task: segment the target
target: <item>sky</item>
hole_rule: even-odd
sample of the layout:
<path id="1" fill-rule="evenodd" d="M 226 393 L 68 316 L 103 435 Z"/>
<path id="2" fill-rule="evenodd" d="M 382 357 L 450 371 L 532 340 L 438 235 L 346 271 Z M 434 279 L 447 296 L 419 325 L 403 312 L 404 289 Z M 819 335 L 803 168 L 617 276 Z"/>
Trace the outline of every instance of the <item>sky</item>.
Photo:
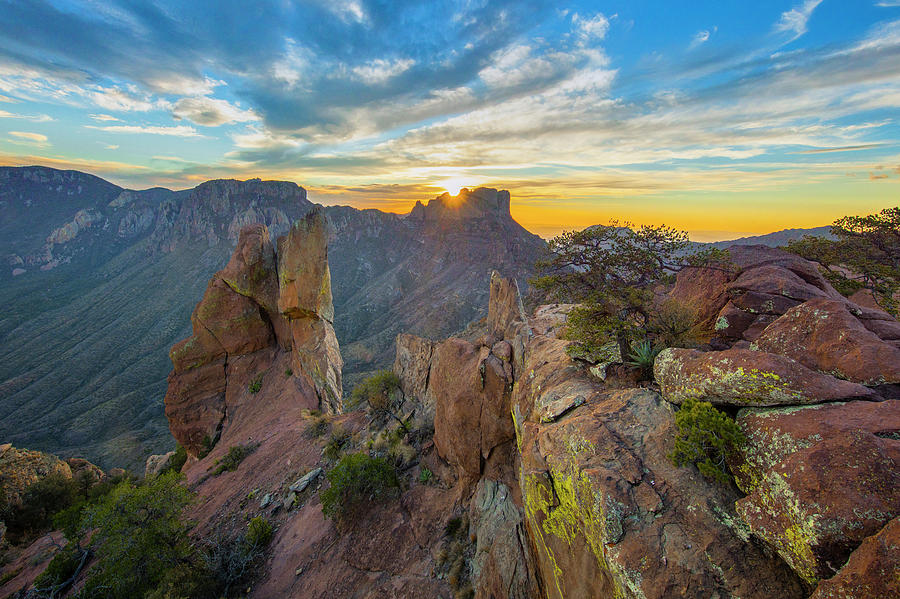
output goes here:
<path id="1" fill-rule="evenodd" d="M 187 188 L 211 178 L 289 179 L 305 187 L 313 201 L 406 213 L 415 202 L 466 186 L 492 186 L 511 191 L 513 216 L 528 229 L 545 237 L 613 219 L 677 227 L 704 241 L 828 224 L 845 214 L 868 214 L 900 202 L 900 0 L 672 1 L 547 2 L 540 0 L 457 1 L 285 0 L 228 1 L 0 0 L 0 165 L 36 164 L 87 171 L 129 188 Z"/>

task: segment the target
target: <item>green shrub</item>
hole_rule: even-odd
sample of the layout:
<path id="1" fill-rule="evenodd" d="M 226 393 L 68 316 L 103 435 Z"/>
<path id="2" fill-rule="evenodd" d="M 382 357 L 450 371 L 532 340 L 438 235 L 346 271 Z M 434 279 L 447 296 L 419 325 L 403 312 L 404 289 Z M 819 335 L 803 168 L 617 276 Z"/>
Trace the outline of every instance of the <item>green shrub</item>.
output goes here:
<path id="1" fill-rule="evenodd" d="M 382 370 L 358 383 L 351 392 L 350 405 L 356 407 L 366 406 L 373 411 L 391 410 L 392 394 L 400 389 L 400 379 L 392 370 Z"/>
<path id="2" fill-rule="evenodd" d="M 258 515 L 250 520 L 246 537 L 247 542 L 254 547 L 265 547 L 270 543 L 273 536 L 273 526 L 266 520 Z"/>
<path id="3" fill-rule="evenodd" d="M 201 459 L 205 458 L 211 451 L 214 447 L 216 441 L 212 439 L 209 435 L 205 435 L 201 442 L 201 447 L 198 453 L 198 458 Z"/>
<path id="4" fill-rule="evenodd" d="M 363 453 L 344 455 L 334 468 L 326 474 L 330 486 L 321 495 L 323 514 L 327 517 L 340 521 L 350 516 L 363 505 L 368 505 L 388 499 L 396 495 L 400 488 L 399 481 L 394 466 L 383 458 L 372 457 Z"/>
<path id="5" fill-rule="evenodd" d="M 44 571 L 34 581 L 34 588 L 38 596 L 48 596 L 55 597 L 71 585 L 74 576 L 84 564 L 89 555 L 88 551 L 79 547 L 76 543 L 70 541 L 67 545 L 57 552 Z"/>
<path id="6" fill-rule="evenodd" d="M 254 379 L 252 379 L 248 386 L 248 391 L 252 394 L 256 394 L 261 390 L 263 378 L 263 373 L 259 373 Z"/>
<path id="7" fill-rule="evenodd" d="M 257 449 L 258 445 L 239 445 L 229 447 L 228 452 L 222 457 L 216 460 L 212 474 L 216 476 L 228 471 L 233 471 L 237 469 L 239 465 L 245 458 L 253 453 Z"/>
<path id="8" fill-rule="evenodd" d="M 675 422 L 678 430 L 673 451 L 669 455 L 669 459 L 678 467 L 688 464 L 695 464 L 700 472 L 706 477 L 726 483 L 731 480 L 726 461 L 733 453 L 737 447 L 745 443 L 746 439 L 734 420 L 715 408 L 709 403 L 689 397 L 675 414 Z"/>
<path id="9" fill-rule="evenodd" d="M 333 461 L 339 458 L 345 446 L 349 444 L 351 437 L 350 433 L 345 430 L 344 427 L 338 424 L 332 427 L 330 436 L 324 448 L 324 456 L 328 459 Z"/>
<path id="10" fill-rule="evenodd" d="M 168 472 L 180 472 L 187 460 L 187 454 L 185 449 L 180 444 L 176 444 L 175 452 L 169 459 L 166 465 L 160 472 L 160 474 Z"/>
<path id="11" fill-rule="evenodd" d="M 29 485 L 24 491 L 19 504 L 9 506 L 5 515 L 9 536 L 14 540 L 20 540 L 27 535 L 42 532 L 50 528 L 52 518 L 55 514 L 73 505 L 79 498 L 79 490 L 76 481 L 56 472 L 40 479 Z"/>
<path id="12" fill-rule="evenodd" d="M 289 377 L 293 376 L 293 371 L 291 368 L 287 368 L 284 373 L 285 375 L 285 377 Z"/>
<path id="13" fill-rule="evenodd" d="M 181 518 L 184 509 L 191 502 L 191 494 L 180 482 L 180 477 L 173 472 L 146 480 L 140 485 L 128 480 L 120 483 L 96 504 L 87 508 L 81 525 L 82 531 L 95 530 L 91 542 L 97 557 L 80 596 L 108 599 L 127 599 L 143 596 L 163 582 L 174 568 L 190 562 L 195 552 L 189 543 L 188 528 Z"/>

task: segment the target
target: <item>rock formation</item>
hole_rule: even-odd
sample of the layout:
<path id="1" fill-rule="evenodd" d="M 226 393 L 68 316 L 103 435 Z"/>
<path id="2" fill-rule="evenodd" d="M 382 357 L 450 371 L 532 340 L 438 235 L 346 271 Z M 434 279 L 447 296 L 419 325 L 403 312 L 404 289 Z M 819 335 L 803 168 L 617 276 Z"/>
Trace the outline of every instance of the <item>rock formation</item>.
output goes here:
<path id="1" fill-rule="evenodd" d="M 24 449 L 18 449 L 7 443 L 0 446 L 0 492 L 5 493 L 5 503 L 16 504 L 20 502 L 22 494 L 29 485 L 49 475 L 58 474 L 71 479 L 73 475 L 71 466 L 56 456 L 42 452 Z"/>
<path id="2" fill-rule="evenodd" d="M 325 217 L 321 210 L 314 210 L 293 226 L 287 236 L 280 239 L 277 261 L 265 225 L 251 225 L 241 230 L 237 247 L 227 266 L 212 278 L 202 299 L 191 316 L 193 335 L 175 345 L 170 352 L 173 366 L 165 401 L 166 413 L 173 436 L 195 457 L 208 452 L 220 435 L 228 415 L 229 399 L 240 392 L 230 380 L 236 372 L 247 368 L 247 360 L 272 361 L 274 355 L 285 350 L 292 352 L 292 369 L 303 383 L 315 390 L 320 408 L 331 413 L 339 412 L 341 405 L 341 359 L 332 323 L 333 316 L 327 258 Z"/>

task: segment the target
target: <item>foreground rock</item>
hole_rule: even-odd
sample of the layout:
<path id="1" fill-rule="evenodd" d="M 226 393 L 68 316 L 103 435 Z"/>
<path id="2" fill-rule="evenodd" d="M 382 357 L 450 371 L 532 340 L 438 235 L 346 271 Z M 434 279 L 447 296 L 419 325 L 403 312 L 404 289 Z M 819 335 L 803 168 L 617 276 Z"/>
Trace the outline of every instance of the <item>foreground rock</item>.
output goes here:
<path id="1" fill-rule="evenodd" d="M 551 333 L 536 336 L 528 345 L 524 377 L 517 381 L 513 407 L 521 460 L 520 477 L 528 533 L 534 545 L 546 596 L 554 598 L 589 597 L 803 597 L 802 584 L 779 559 L 749 541 L 749 532 L 733 510 L 737 493 L 705 480 L 695 470 L 675 468 L 667 458 L 675 434 L 673 407 L 648 389 L 607 390 L 578 369 L 565 353 L 566 344 Z M 584 402 L 552 422 L 540 422 L 544 405 L 583 395 Z M 544 327 L 536 322 L 535 331 Z"/>
<path id="2" fill-rule="evenodd" d="M 764 330 L 753 346 L 759 349 L 787 356 L 812 369 L 831 374 L 840 378 L 868 385 L 900 382 L 900 349 L 884 341 L 865 327 L 861 321 L 848 311 L 848 303 L 829 299 L 813 299 L 787 311 Z"/>
<path id="3" fill-rule="evenodd" d="M 864 386 L 837 379 L 831 376 L 814 371 L 786 357 L 766 352 L 737 349 L 714 352 L 669 348 L 660 353 L 654 364 L 654 375 L 666 400 L 679 405 L 687 398 L 696 398 L 716 405 L 753 406 L 796 405 L 858 398 L 875 399 L 875 394 Z"/>
<path id="4" fill-rule="evenodd" d="M 738 484 L 749 495 L 737 502 L 737 510 L 754 535 L 768 542 L 799 575 L 812 585 L 819 579 L 831 577 L 865 538 L 878 532 L 890 519 L 900 515 L 900 442 L 895 435 L 900 428 L 900 399 L 880 403 L 858 402 L 766 410 L 744 410 L 736 420 L 749 441 L 740 449 L 741 459 L 733 468 Z"/>
<path id="5" fill-rule="evenodd" d="M 848 561 L 834 577 L 820 582 L 810 599 L 864 599 L 878 597 L 900 597 L 900 524 L 900 518 L 895 518 L 877 534 L 866 539 L 851 555 Z"/>

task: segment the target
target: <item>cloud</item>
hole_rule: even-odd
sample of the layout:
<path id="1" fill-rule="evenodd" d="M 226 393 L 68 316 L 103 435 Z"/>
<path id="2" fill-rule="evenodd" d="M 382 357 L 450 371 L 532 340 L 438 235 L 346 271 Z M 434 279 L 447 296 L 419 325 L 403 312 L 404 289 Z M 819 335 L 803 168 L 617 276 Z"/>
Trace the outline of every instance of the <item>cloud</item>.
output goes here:
<path id="1" fill-rule="evenodd" d="M 693 49 L 707 42 L 710 38 L 713 33 L 717 32 L 719 26 L 715 26 L 710 30 L 702 30 L 696 33 L 689 45 L 689 49 Z"/>
<path id="2" fill-rule="evenodd" d="M 806 33 L 808 22 L 813 12 L 823 0 L 804 0 L 801 4 L 794 8 L 783 13 L 773 29 L 777 32 L 789 32 L 793 34 L 792 41 L 800 37 Z"/>
<path id="3" fill-rule="evenodd" d="M 87 125 L 85 127 L 91 129 L 114 133 L 133 134 L 147 134 L 171 136 L 190 138 L 191 137 L 201 137 L 193 127 L 189 126 L 149 126 L 127 125 L 97 126 Z"/>
<path id="4" fill-rule="evenodd" d="M 854 151 L 866 150 L 880 147 L 884 145 L 883 143 L 872 143 L 859 145 L 828 148 L 820 148 L 796 152 L 799 154 L 811 154 L 830 153 Z"/>
<path id="5" fill-rule="evenodd" d="M 105 114 L 90 114 L 89 117 L 96 121 L 105 122 L 121 122 L 122 119 L 109 115 Z"/>
<path id="6" fill-rule="evenodd" d="M 875 5 L 879 7 L 900 7 L 900 0 L 879 0 Z"/>
<path id="7" fill-rule="evenodd" d="M 238 122 L 258 121 L 259 117 L 254 111 L 242 109 L 224 100 L 207 97 L 193 97 L 191 98 L 183 98 L 175 102 L 172 108 L 172 114 L 177 119 L 186 119 L 196 124 L 204 126 L 218 126 Z"/>
<path id="8" fill-rule="evenodd" d="M 608 18 L 602 13 L 597 13 L 591 17 L 586 17 L 582 16 L 578 13 L 573 13 L 571 19 L 580 37 L 583 41 L 596 40 L 600 40 L 604 39 L 609 30 L 610 22 Z"/>
<path id="9" fill-rule="evenodd" d="M 8 97 L 1 94 L 0 95 L 0 103 L 18 103 L 16 102 L 18 101 Z"/>
<path id="10" fill-rule="evenodd" d="M 106 144 L 105 146 L 104 144 L 104 149 L 111 150 L 115 150 L 119 149 L 120 146 L 119 145 L 111 144 Z"/>
<path id="11" fill-rule="evenodd" d="M 30 132 L 10 131 L 9 134 L 17 138 L 31 141 L 39 143 L 47 142 L 48 139 L 46 135 Z"/>
<path id="12" fill-rule="evenodd" d="M 363 65 L 355 67 L 351 71 L 367 84 L 381 84 L 392 78 L 405 72 L 411 68 L 416 62 L 411 59 L 400 59 L 392 61 L 383 59 L 375 59 Z"/>
<path id="13" fill-rule="evenodd" d="M 870 180 L 875 181 L 879 180 L 888 179 L 890 175 L 883 173 L 876 173 L 870 172 L 869 177 Z"/>
<path id="14" fill-rule="evenodd" d="M 54 120 L 53 118 L 47 115 L 40 114 L 38 115 L 23 115 L 11 113 L 0 109 L 0 118 L 6 118 L 24 120 L 35 122 L 49 122 Z"/>

